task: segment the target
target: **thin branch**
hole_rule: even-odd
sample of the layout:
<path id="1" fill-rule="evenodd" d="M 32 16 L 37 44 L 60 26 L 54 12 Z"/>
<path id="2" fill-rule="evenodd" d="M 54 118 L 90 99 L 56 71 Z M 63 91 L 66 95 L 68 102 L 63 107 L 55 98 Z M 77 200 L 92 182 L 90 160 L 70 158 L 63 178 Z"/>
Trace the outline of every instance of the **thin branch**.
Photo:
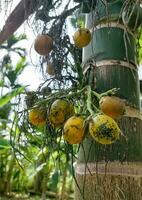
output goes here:
<path id="1" fill-rule="evenodd" d="M 37 3 L 37 1 L 33 0 L 21 0 L 20 2 L 15 8 L 12 12 L 7 19 L 5 24 L 0 34 L 0 44 L 1 44 L 9 38 L 23 23 L 29 16 L 33 13 Z"/>

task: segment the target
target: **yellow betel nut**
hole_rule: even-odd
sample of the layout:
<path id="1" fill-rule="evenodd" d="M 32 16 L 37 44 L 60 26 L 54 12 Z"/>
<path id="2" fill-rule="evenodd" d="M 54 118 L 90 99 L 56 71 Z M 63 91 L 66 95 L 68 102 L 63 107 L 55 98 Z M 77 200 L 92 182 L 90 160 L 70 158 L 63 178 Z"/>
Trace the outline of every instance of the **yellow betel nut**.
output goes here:
<path id="1" fill-rule="evenodd" d="M 63 134 L 64 140 L 68 142 L 70 144 L 77 144 L 81 143 L 84 137 L 84 121 L 83 117 L 79 116 L 73 116 L 67 120 L 64 126 L 63 130 Z"/>
<path id="2" fill-rule="evenodd" d="M 124 115 L 125 111 L 125 105 L 124 101 L 119 98 L 115 96 L 105 96 L 101 98 L 99 104 L 100 108 L 103 112 L 105 114 L 115 119 L 118 119 Z"/>
<path id="3" fill-rule="evenodd" d="M 47 35 L 43 34 L 40 35 L 39 34 L 35 40 L 34 44 L 34 48 L 37 53 L 41 55 L 47 55 L 53 48 L 53 41 L 51 37 Z"/>
<path id="4" fill-rule="evenodd" d="M 28 115 L 28 119 L 31 124 L 36 125 L 41 125 L 42 126 L 46 124 L 46 109 L 42 108 L 36 108 L 32 110 L 31 110 Z"/>
<path id="5" fill-rule="evenodd" d="M 118 139 L 121 132 L 121 131 L 118 126 L 116 122 L 110 117 L 106 115 L 102 114 L 97 114 L 99 115 L 94 116 L 90 119 L 89 126 L 89 132 L 93 139 L 99 143 L 104 144 L 111 144 L 117 140 Z"/>
<path id="6" fill-rule="evenodd" d="M 81 48 L 86 46 L 90 43 L 91 39 L 91 31 L 90 33 L 89 29 L 85 28 L 81 28 L 75 32 L 73 36 L 73 38 L 75 46 Z"/>
<path id="7" fill-rule="evenodd" d="M 72 104 L 68 101 L 61 99 L 57 99 L 56 102 L 55 100 L 51 106 L 49 114 L 49 120 L 52 125 L 56 127 L 61 127 L 67 119 L 73 115 L 74 115 L 75 112 L 73 104 Z"/>

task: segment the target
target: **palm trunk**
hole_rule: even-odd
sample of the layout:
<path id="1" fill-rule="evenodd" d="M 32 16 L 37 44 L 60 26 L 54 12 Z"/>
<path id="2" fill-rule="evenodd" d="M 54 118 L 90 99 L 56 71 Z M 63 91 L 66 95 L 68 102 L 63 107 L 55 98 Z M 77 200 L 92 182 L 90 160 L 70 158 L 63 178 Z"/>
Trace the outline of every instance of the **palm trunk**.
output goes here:
<path id="1" fill-rule="evenodd" d="M 140 107 L 139 84 L 136 57 L 136 39 L 134 33 L 134 29 L 138 28 L 139 24 L 138 21 L 142 19 L 142 12 L 139 6 L 137 4 L 135 13 L 132 12 L 131 19 L 127 25 L 129 27 L 124 26 L 121 16 L 123 7 L 124 10 L 124 4 L 128 2 L 119 0 L 120 1 L 110 1 L 113 3 L 106 3 L 107 5 L 102 1 L 98 1 L 95 12 L 87 15 L 86 22 L 87 27 L 92 31 L 92 43 L 85 48 L 84 47 L 83 54 L 84 70 L 87 71 L 89 60 L 93 60 L 94 74 L 95 80 L 94 89 L 101 93 L 113 88 L 120 88 L 120 89 L 117 95 L 126 101 L 126 114 L 122 119 L 118 121 L 120 127 L 123 133 L 126 137 L 122 137 L 117 142 L 112 145 L 106 145 L 106 146 L 96 143 L 90 138 L 85 139 L 83 143 L 84 148 L 80 148 L 77 165 L 75 169 L 77 181 L 80 188 L 80 191 L 76 185 L 75 192 L 75 200 L 120 200 L 124 199 L 131 200 L 140 200 L 142 197 L 142 136 L 141 132 L 142 128 L 142 118 L 140 114 Z M 123 22 L 126 15 L 123 11 Z"/>

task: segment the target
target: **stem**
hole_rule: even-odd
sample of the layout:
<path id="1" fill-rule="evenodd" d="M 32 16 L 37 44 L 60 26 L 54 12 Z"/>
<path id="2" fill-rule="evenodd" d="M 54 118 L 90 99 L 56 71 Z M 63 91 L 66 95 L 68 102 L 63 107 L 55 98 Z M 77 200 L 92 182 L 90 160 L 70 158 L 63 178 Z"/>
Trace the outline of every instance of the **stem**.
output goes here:
<path id="1" fill-rule="evenodd" d="M 99 100 L 101 97 L 102 96 L 98 93 L 94 91 L 91 91 L 92 94 Z"/>
<path id="2" fill-rule="evenodd" d="M 114 95 L 121 89 L 119 88 L 114 88 L 112 89 L 107 91 L 103 93 L 101 93 L 100 98 L 104 96 L 106 96 L 111 95 L 109 96 Z"/>
<path id="3" fill-rule="evenodd" d="M 120 88 L 114 88 L 112 89 L 100 94 L 94 91 L 92 91 L 92 94 L 99 100 L 102 98 L 100 97 L 111 95 L 115 95 L 119 89 Z"/>
<path id="4" fill-rule="evenodd" d="M 15 164 L 15 158 L 14 154 L 12 154 L 9 162 L 8 170 L 5 175 L 5 179 L 3 185 L 4 183 L 4 189 L 5 191 L 4 190 L 5 194 L 12 192 L 11 191 L 11 182 L 12 174 Z"/>
<path id="5" fill-rule="evenodd" d="M 27 111 L 31 109 L 38 108 L 39 106 L 44 104 L 45 103 L 46 103 L 51 100 L 57 98 L 69 98 L 75 96 L 75 97 L 83 93 L 86 89 L 86 87 L 82 88 L 82 89 L 75 92 L 71 92 L 71 90 L 68 90 L 64 92 L 64 95 L 60 96 L 61 92 L 54 93 L 50 95 L 49 96 L 48 98 L 40 100 L 40 101 L 36 103 L 33 107 L 26 109 L 25 109 L 22 111 L 18 112 L 19 113 L 23 112 L 23 111 Z M 68 95 L 66 94 L 68 91 Z"/>
<path id="6" fill-rule="evenodd" d="M 92 105 L 91 107 L 92 102 L 91 89 L 90 85 L 88 85 L 87 88 L 87 110 L 91 113 L 89 114 L 94 115 L 95 114 L 93 110 L 92 109 Z"/>

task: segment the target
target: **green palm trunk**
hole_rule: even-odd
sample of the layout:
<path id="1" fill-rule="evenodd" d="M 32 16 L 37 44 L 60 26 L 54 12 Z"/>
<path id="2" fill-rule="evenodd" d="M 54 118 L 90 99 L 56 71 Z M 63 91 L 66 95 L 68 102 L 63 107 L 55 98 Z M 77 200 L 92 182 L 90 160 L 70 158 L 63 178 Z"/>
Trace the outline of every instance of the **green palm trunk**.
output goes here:
<path id="1" fill-rule="evenodd" d="M 83 60 L 85 68 L 84 70 L 87 70 L 87 64 L 89 60 L 93 61 L 95 81 L 94 84 L 94 89 L 101 93 L 113 88 L 121 88 L 117 94 L 120 98 L 126 100 L 126 115 L 118 121 L 118 123 L 125 137 L 121 136 L 119 140 L 112 145 L 101 145 L 95 142 L 90 138 L 85 139 L 83 143 L 83 148 L 80 148 L 78 159 L 75 170 L 77 181 L 80 189 L 80 191 L 76 185 L 75 195 L 75 199 L 79 200 L 83 199 L 88 200 L 138 200 L 142 199 L 142 118 L 140 112 L 140 96 L 136 54 L 136 40 L 135 32 L 141 23 L 142 21 L 142 11 L 138 5 L 130 4 L 130 1 L 122 0 L 115 1 L 100 1 L 99 0 L 94 11 L 86 16 L 86 25 L 92 32 L 92 42 L 83 51 Z M 124 25 L 124 21 L 127 23 Z"/>

